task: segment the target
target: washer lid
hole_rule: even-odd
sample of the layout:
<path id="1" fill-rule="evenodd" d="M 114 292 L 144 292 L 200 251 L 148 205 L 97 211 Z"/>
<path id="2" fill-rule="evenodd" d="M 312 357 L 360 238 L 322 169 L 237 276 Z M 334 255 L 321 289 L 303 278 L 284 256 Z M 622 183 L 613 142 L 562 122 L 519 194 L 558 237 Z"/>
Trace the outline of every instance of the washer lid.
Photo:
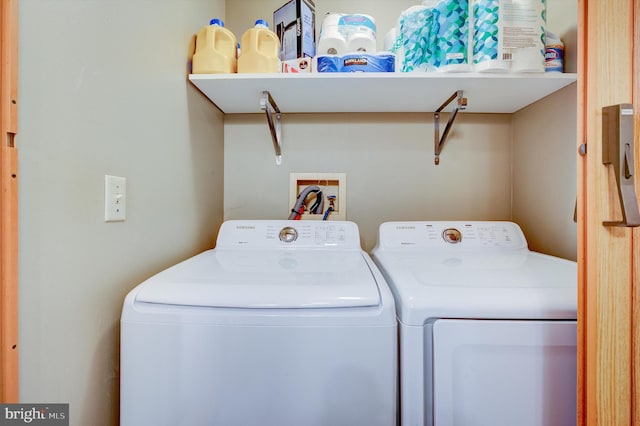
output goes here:
<path id="1" fill-rule="evenodd" d="M 175 305 L 228 308 L 333 308 L 379 306 L 380 298 L 377 283 L 361 250 L 284 250 L 280 249 L 264 250 L 221 250 L 217 249 L 205 252 L 170 268 L 154 276 L 142 284 L 136 298 L 137 302 Z"/>

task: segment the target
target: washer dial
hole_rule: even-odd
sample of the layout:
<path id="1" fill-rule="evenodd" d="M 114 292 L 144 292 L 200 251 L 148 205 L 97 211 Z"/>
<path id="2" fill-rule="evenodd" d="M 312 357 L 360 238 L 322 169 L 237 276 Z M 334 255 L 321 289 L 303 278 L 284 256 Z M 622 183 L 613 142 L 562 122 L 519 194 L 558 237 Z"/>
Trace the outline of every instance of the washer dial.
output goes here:
<path id="1" fill-rule="evenodd" d="M 452 228 L 446 228 L 442 233 L 442 237 L 444 241 L 450 244 L 456 244 L 461 242 L 462 238 L 462 234 L 458 229 Z"/>

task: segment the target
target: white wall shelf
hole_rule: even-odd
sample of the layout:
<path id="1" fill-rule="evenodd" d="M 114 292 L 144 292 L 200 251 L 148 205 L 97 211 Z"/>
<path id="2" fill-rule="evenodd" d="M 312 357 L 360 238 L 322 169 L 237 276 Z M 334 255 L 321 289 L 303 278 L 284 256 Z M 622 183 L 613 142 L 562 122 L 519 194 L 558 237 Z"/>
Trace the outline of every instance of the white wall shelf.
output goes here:
<path id="1" fill-rule="evenodd" d="M 578 75 L 569 73 L 493 74 L 461 73 L 457 74 L 420 73 L 353 73 L 347 74 L 335 73 L 315 74 L 221 74 L 207 75 L 191 74 L 188 79 L 201 91 L 225 114 L 262 112 L 260 102 L 263 91 L 268 91 L 277 103 L 282 113 L 380 112 L 433 112 L 454 92 L 462 90 L 468 101 L 466 113 L 513 113 L 576 81 Z"/>

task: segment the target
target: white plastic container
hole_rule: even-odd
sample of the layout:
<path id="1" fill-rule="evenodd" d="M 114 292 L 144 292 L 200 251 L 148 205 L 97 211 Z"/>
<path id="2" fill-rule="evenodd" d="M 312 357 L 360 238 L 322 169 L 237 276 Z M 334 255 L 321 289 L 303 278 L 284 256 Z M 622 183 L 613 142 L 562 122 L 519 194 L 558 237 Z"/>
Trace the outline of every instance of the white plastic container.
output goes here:
<path id="1" fill-rule="evenodd" d="M 202 27 L 197 34 L 195 52 L 192 59 L 192 73 L 199 74 L 235 73 L 237 66 L 237 40 L 234 34 L 224 27 L 223 21 L 218 19 L 212 19 L 209 25 Z"/>
<path id="2" fill-rule="evenodd" d="M 257 20 L 254 27 L 244 32 L 241 39 L 241 53 L 238 59 L 237 73 L 277 73 L 281 72 L 281 63 L 279 57 L 280 43 L 277 34 L 269 29 L 267 21 L 262 20 Z"/>

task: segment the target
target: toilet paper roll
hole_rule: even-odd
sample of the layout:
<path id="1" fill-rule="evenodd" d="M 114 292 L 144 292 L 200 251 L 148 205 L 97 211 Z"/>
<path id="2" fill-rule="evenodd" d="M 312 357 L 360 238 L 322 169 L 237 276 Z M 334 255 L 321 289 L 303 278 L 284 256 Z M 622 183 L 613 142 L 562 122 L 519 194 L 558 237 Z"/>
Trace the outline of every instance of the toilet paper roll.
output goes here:
<path id="1" fill-rule="evenodd" d="M 375 53 L 377 50 L 377 44 L 375 36 L 371 31 L 363 30 L 359 30 L 353 32 L 349 35 L 347 44 L 347 48 L 349 52 L 362 52 Z"/>
<path id="2" fill-rule="evenodd" d="M 318 41 L 316 51 L 316 55 L 335 54 L 341 55 L 348 52 L 348 47 L 346 37 L 339 30 L 337 25 L 335 26 L 325 27 Z"/>
<path id="3" fill-rule="evenodd" d="M 329 12 L 324 16 L 320 29 L 320 34 L 321 36 L 325 28 L 333 27 L 337 27 L 339 24 L 340 18 L 344 15 L 342 14 Z"/>
<path id="4" fill-rule="evenodd" d="M 377 51 L 376 30 L 375 20 L 372 16 L 363 14 L 348 14 L 341 16 L 339 23 L 339 29 L 346 38 L 349 52 L 364 52 L 373 53 Z"/>

